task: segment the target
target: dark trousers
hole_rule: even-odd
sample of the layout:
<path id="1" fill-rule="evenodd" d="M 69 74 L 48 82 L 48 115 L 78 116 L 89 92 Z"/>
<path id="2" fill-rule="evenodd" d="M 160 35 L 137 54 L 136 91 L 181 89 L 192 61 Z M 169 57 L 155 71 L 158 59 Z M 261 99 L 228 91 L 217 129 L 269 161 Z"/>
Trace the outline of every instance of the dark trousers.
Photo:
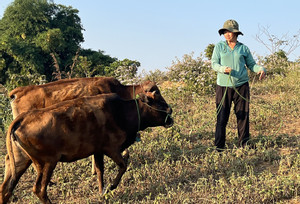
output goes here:
<path id="1" fill-rule="evenodd" d="M 239 87 L 233 88 L 227 88 L 227 92 L 225 96 L 225 99 L 217 116 L 217 119 L 215 135 L 215 146 L 219 149 L 224 149 L 225 145 L 226 133 L 226 127 L 229 118 L 231 107 L 232 101 L 234 104 L 234 110 L 237 120 L 237 124 L 239 140 L 239 145 L 242 146 L 249 140 L 249 103 L 250 95 L 249 86 L 248 82 Z M 222 87 L 217 85 L 216 90 L 216 107 L 218 108 L 227 87 Z M 237 91 L 236 93 L 235 88 Z"/>

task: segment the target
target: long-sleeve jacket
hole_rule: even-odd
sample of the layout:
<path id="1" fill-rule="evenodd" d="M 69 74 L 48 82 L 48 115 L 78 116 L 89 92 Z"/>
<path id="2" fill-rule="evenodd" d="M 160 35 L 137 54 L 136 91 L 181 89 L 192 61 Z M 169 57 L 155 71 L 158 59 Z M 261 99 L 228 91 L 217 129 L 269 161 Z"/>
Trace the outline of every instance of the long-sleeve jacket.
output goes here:
<path id="1" fill-rule="evenodd" d="M 247 68 L 256 73 L 262 70 L 266 71 L 265 68 L 256 64 L 248 47 L 240 42 L 237 42 L 233 50 L 229 46 L 226 41 L 222 41 L 215 45 L 213 53 L 211 63 L 212 61 L 212 67 L 217 73 L 217 84 L 220 86 L 236 87 L 240 86 L 245 83 L 249 80 Z M 231 80 L 229 80 L 229 74 L 224 73 L 226 67 L 230 67 L 232 69 L 231 74 Z"/>

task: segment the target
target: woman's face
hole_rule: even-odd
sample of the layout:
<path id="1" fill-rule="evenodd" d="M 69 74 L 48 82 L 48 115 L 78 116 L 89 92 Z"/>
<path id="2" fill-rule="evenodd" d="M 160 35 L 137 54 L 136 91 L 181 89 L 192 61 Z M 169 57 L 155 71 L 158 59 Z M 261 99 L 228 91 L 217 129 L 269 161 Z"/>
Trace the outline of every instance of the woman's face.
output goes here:
<path id="1" fill-rule="evenodd" d="M 237 36 L 236 33 L 231 32 L 226 30 L 225 32 L 224 30 L 224 36 L 226 40 L 226 41 L 231 42 L 233 42 L 237 40 Z"/>

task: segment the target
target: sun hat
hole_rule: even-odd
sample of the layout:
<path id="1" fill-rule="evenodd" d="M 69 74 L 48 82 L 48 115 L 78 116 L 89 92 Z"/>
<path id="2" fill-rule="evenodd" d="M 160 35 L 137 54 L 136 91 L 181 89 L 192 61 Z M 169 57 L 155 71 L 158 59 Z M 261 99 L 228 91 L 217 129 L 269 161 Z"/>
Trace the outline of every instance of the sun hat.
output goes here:
<path id="1" fill-rule="evenodd" d="M 223 28 L 222 28 L 218 31 L 220 35 L 224 34 L 224 31 L 227 30 L 231 32 L 237 33 L 239 35 L 241 34 L 242 35 L 244 34 L 240 31 L 239 30 L 239 24 L 234 20 L 230 19 L 230 20 L 225 21 L 225 24 L 224 22 Z"/>

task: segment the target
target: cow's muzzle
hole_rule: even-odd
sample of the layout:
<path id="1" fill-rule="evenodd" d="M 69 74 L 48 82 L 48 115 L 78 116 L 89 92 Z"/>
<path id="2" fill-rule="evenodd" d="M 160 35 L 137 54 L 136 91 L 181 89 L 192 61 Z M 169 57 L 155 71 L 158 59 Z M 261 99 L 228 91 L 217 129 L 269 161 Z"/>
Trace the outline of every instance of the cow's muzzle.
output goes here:
<path id="1" fill-rule="evenodd" d="M 173 126 L 174 122 L 174 121 L 171 116 L 172 112 L 172 108 L 169 106 L 166 112 L 167 114 L 165 121 L 165 125 L 164 126 L 165 128 L 169 128 L 169 127 Z"/>
<path id="2" fill-rule="evenodd" d="M 170 128 L 172 125 L 173 127 L 174 121 L 171 116 L 172 115 L 167 114 L 169 115 L 166 116 L 165 123 L 164 127 L 166 128 Z"/>

